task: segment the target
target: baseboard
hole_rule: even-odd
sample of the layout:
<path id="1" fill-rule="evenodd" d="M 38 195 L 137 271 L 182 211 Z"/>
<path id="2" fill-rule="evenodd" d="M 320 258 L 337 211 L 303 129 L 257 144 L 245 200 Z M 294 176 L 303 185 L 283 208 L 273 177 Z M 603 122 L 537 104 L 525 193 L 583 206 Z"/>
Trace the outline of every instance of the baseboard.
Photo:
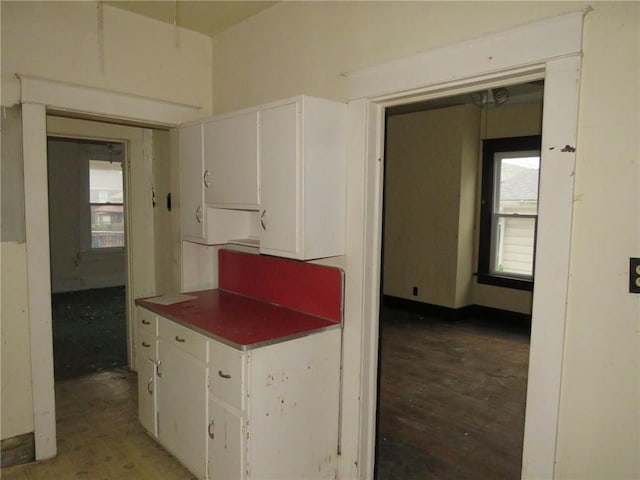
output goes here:
<path id="1" fill-rule="evenodd" d="M 35 449 L 34 432 L 16 436 L 1 441 L 1 460 L 0 465 L 2 468 L 25 463 L 33 462 L 35 459 Z"/>
<path id="2" fill-rule="evenodd" d="M 456 309 L 402 298 L 388 295 L 382 296 L 382 305 L 386 307 L 397 308 L 414 313 L 437 316 L 451 320 L 461 320 L 469 318 L 484 318 L 494 320 L 501 320 L 520 323 L 521 322 L 526 323 L 531 321 L 531 315 L 527 314 L 474 304 Z"/>

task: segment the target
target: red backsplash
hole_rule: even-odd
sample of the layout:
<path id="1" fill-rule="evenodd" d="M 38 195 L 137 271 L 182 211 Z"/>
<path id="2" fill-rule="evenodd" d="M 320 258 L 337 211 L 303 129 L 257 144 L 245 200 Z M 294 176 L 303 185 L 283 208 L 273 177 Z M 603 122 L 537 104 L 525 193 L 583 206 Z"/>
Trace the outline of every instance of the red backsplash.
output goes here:
<path id="1" fill-rule="evenodd" d="M 340 322 L 342 317 L 343 271 L 338 268 L 273 257 L 221 249 L 219 253 L 219 289 L 225 290 L 305 313 Z"/>

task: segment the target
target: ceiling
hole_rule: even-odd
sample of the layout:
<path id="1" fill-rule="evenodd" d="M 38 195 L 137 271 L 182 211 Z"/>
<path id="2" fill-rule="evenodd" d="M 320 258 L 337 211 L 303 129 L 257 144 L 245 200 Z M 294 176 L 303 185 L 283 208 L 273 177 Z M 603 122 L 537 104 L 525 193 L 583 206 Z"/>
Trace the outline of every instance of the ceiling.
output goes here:
<path id="1" fill-rule="evenodd" d="M 395 106 L 387 109 L 387 115 L 394 115 L 403 114 L 467 104 L 474 104 L 483 106 L 475 103 L 471 94 L 467 93 L 457 95 Z M 508 94 L 507 104 L 537 102 L 542 103 L 543 99 L 544 85 L 544 81 L 541 80 L 505 86 Z"/>
<path id="2" fill-rule="evenodd" d="M 277 1 L 246 1 L 242 0 L 222 1 L 197 1 L 185 0 L 163 1 L 159 0 L 151 1 L 108 1 L 104 3 L 118 8 L 139 14 L 173 25 L 175 17 L 175 23 L 181 27 L 208 35 L 213 36 L 274 5 Z"/>

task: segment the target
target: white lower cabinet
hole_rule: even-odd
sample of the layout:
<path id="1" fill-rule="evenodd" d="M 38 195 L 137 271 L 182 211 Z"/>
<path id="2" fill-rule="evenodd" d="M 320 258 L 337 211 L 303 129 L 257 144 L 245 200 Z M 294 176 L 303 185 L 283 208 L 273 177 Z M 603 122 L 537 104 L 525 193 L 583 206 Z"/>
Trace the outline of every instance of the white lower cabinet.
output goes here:
<path id="1" fill-rule="evenodd" d="M 336 476 L 339 422 L 340 331 L 335 329 L 316 333 L 301 338 L 243 351 L 228 346 L 167 319 L 158 316 L 157 341 L 157 362 L 153 362 L 138 351 L 139 369 L 140 421 L 151 434 L 156 430 L 158 441 L 199 479 L 235 480 L 328 479 Z"/>
<path id="2" fill-rule="evenodd" d="M 340 332 L 336 329 L 272 345 L 241 352 L 217 342 L 211 343 L 210 396 L 210 423 L 209 473 L 212 480 L 244 479 L 248 480 L 315 479 L 334 478 L 337 462 L 339 408 Z"/>
<path id="3" fill-rule="evenodd" d="M 245 434 L 244 419 L 241 413 L 220 402 L 212 395 L 209 402 L 209 414 L 210 418 L 208 430 L 209 440 L 208 471 L 210 479 L 231 480 L 245 479 L 244 470 Z"/>
<path id="4" fill-rule="evenodd" d="M 155 377 L 155 362 L 138 354 L 137 360 L 138 376 L 138 409 L 139 419 L 143 427 L 153 436 L 157 437 L 156 410 L 156 397 L 155 392 L 156 388 Z"/>
<path id="5" fill-rule="evenodd" d="M 206 351 L 203 359 L 200 341 L 203 341 L 206 349 L 206 339 L 202 336 L 160 317 L 159 324 L 157 377 L 158 441 L 194 474 L 200 479 L 206 478 L 207 453 L 207 374 Z"/>
<path id="6" fill-rule="evenodd" d="M 157 435 L 156 375 L 157 347 L 157 319 L 155 315 L 141 308 L 136 308 L 136 360 L 138 380 L 138 412 L 140 421 L 145 430 L 155 438 Z"/>

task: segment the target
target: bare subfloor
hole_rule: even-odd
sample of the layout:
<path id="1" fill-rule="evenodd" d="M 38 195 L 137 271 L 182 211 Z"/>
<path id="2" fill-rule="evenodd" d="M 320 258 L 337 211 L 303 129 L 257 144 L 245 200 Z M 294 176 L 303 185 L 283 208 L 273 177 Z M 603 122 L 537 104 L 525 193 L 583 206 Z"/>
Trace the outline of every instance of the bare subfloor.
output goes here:
<path id="1" fill-rule="evenodd" d="M 529 326 L 505 321 L 492 321 L 469 319 L 455 322 L 386 308 L 382 312 L 381 323 L 379 421 L 377 452 L 377 480 L 507 480 L 520 478 L 529 346 Z"/>
<path id="2" fill-rule="evenodd" d="M 55 459 L 2 469 L 1 476 L 3 480 L 60 480 L 79 479 L 102 480 L 154 480 L 158 479 L 175 480 L 193 480 L 193 476 L 145 433 L 137 420 L 137 399 L 136 374 L 124 368 L 118 368 L 59 382 L 55 384 L 56 392 L 58 454 Z"/>

